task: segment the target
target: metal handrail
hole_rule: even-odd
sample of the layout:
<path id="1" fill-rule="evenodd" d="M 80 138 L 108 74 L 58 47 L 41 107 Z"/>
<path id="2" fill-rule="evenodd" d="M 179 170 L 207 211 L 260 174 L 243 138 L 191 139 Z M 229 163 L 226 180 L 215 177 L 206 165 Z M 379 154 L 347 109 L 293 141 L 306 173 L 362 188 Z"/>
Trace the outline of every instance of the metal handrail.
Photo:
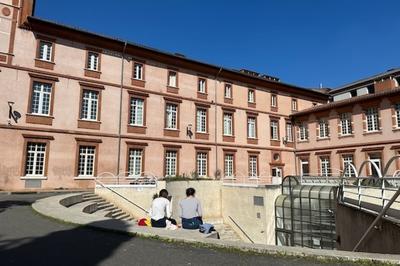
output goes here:
<path id="1" fill-rule="evenodd" d="M 236 222 L 231 216 L 228 216 L 230 219 L 239 229 L 246 237 L 251 243 L 255 243 L 254 242 L 247 234 Z"/>

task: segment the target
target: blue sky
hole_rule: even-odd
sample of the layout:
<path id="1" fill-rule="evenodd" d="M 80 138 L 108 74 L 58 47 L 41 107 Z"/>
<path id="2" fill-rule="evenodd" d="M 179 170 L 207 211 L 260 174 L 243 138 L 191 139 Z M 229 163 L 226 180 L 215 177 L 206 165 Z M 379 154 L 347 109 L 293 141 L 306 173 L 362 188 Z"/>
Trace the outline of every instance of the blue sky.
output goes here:
<path id="1" fill-rule="evenodd" d="M 285 82 L 307 87 L 318 87 L 321 82 L 326 87 L 335 87 L 400 66 L 400 1 L 392 0 L 325 0 L 265 0 L 230 1 L 204 0 L 200 1 L 182 0 L 151 0 L 139 1 L 117 0 L 109 1 L 71 1 L 37 0 L 35 14 L 39 17 L 78 27 L 83 29 L 124 39 L 170 52 L 179 52 L 191 58 L 234 69 L 245 68 L 279 77 Z"/>

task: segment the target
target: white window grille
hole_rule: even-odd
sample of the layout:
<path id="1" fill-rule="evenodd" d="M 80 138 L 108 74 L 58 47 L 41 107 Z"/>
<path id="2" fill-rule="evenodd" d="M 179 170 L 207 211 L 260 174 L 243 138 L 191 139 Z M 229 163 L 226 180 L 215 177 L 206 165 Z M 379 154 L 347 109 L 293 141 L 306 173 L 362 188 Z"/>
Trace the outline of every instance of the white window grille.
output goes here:
<path id="1" fill-rule="evenodd" d="M 206 80 L 204 79 L 199 79 L 198 82 L 198 92 L 202 93 L 206 93 Z"/>
<path id="2" fill-rule="evenodd" d="M 366 115 L 367 131 L 369 132 L 378 131 L 379 129 L 379 123 L 378 110 L 375 108 L 368 108 L 366 111 Z"/>
<path id="3" fill-rule="evenodd" d="M 86 120 L 97 120 L 98 108 L 98 98 L 99 94 L 97 91 L 89 90 L 84 89 L 83 92 L 82 97 L 81 118 L 81 119 Z"/>
<path id="4" fill-rule="evenodd" d="M 256 178 L 258 177 L 257 168 L 257 156 L 255 156 L 251 155 L 250 157 L 249 155 L 249 177 L 252 178 Z"/>
<path id="5" fill-rule="evenodd" d="M 50 84 L 35 81 L 34 83 L 33 81 L 33 90 L 32 97 L 31 112 L 32 114 L 45 115 L 49 115 L 50 113 L 50 105 L 52 89 L 52 85 Z"/>
<path id="6" fill-rule="evenodd" d="M 319 123 L 319 137 L 322 138 L 328 138 L 329 136 L 329 125 L 328 121 L 324 120 L 320 120 Z"/>
<path id="7" fill-rule="evenodd" d="M 232 85 L 230 84 L 225 84 L 224 91 L 224 97 L 230 99 L 232 98 Z"/>
<path id="8" fill-rule="evenodd" d="M 230 113 L 224 113 L 224 123 L 223 134 L 226 136 L 232 136 L 233 134 L 233 115 Z"/>
<path id="9" fill-rule="evenodd" d="M 46 155 L 46 143 L 40 143 L 28 142 L 26 147 L 27 151 L 26 156 L 25 175 L 28 176 L 44 176 L 45 165 Z"/>
<path id="10" fill-rule="evenodd" d="M 395 106 L 396 122 L 396 127 L 399 128 L 400 128 L 400 103 L 396 104 Z"/>
<path id="11" fill-rule="evenodd" d="M 355 172 L 352 166 L 350 165 L 353 165 L 353 155 L 343 155 L 342 158 L 343 167 L 344 173 L 342 174 L 346 177 L 353 177 L 355 176 Z"/>
<path id="12" fill-rule="evenodd" d="M 93 146 L 79 146 L 79 156 L 78 175 L 81 176 L 93 176 L 94 174 L 95 153 L 95 147 Z"/>
<path id="13" fill-rule="evenodd" d="M 320 157 L 321 176 L 330 176 L 330 170 L 331 172 L 330 166 L 330 162 L 329 157 Z"/>
<path id="14" fill-rule="evenodd" d="M 90 70 L 98 71 L 99 63 L 99 54 L 95 52 L 88 52 L 88 55 L 87 68 Z"/>
<path id="15" fill-rule="evenodd" d="M 248 90 L 248 102 L 250 103 L 254 103 L 255 101 L 255 91 L 253 90 Z"/>
<path id="16" fill-rule="evenodd" d="M 143 64 L 139 63 L 134 63 L 134 71 L 133 75 L 134 74 L 133 78 L 139 80 L 143 80 Z"/>
<path id="17" fill-rule="evenodd" d="M 302 124 L 300 125 L 299 126 L 299 140 L 302 141 L 308 140 L 308 126 L 306 124 Z"/>
<path id="18" fill-rule="evenodd" d="M 196 131 L 200 133 L 206 133 L 207 131 L 207 110 L 202 108 L 197 108 L 196 115 L 196 123 L 197 121 Z"/>
<path id="19" fill-rule="evenodd" d="M 232 178 L 234 177 L 234 155 L 232 154 L 225 154 L 224 163 L 225 174 L 224 172 L 225 177 Z"/>
<path id="20" fill-rule="evenodd" d="M 176 176 L 177 172 L 177 151 L 166 151 L 165 164 L 166 169 L 165 170 L 165 175 L 168 176 Z"/>
<path id="21" fill-rule="evenodd" d="M 271 139 L 274 140 L 279 140 L 279 134 L 277 133 L 279 133 L 278 129 L 279 131 L 279 126 L 278 121 L 276 121 L 272 120 L 270 123 L 271 135 Z"/>
<path id="22" fill-rule="evenodd" d="M 293 128 L 291 123 L 286 123 L 286 140 L 289 142 L 293 142 Z"/>
<path id="23" fill-rule="evenodd" d="M 271 107 L 277 107 L 277 95 L 273 94 L 271 96 Z"/>
<path id="24" fill-rule="evenodd" d="M 142 171 L 142 160 L 143 150 L 141 149 L 130 149 L 129 152 L 129 156 L 128 173 L 130 177 L 138 177 L 141 175 Z"/>
<path id="25" fill-rule="evenodd" d="M 169 129 L 177 129 L 177 117 L 178 107 L 176 104 L 172 104 L 168 103 L 167 105 L 166 103 L 166 128 Z"/>
<path id="26" fill-rule="evenodd" d="M 350 113 L 344 113 L 340 115 L 341 131 L 341 135 L 351 135 L 352 133 L 351 115 Z"/>
<path id="27" fill-rule="evenodd" d="M 130 124 L 136 126 L 143 126 L 144 124 L 144 100 L 140 98 L 131 97 L 130 110 Z"/>
<path id="28" fill-rule="evenodd" d="M 256 138 L 256 118 L 252 117 L 249 117 L 247 122 L 248 126 L 248 138 Z"/>
<path id="29" fill-rule="evenodd" d="M 39 59 L 46 61 L 52 61 L 52 48 L 53 44 L 50 42 L 44 41 L 40 41 L 39 46 Z"/>
<path id="30" fill-rule="evenodd" d="M 198 152 L 197 155 L 197 174 L 201 177 L 203 177 L 207 176 L 207 153 L 205 152 Z"/>
<path id="31" fill-rule="evenodd" d="M 173 71 L 169 71 L 168 74 L 168 85 L 172 87 L 177 87 L 177 72 Z"/>

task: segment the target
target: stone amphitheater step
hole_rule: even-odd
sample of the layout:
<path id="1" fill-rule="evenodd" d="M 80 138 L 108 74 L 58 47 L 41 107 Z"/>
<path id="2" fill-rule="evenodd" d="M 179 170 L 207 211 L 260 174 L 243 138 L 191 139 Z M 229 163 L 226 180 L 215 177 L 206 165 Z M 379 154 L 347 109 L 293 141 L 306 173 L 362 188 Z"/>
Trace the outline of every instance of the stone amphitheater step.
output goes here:
<path id="1" fill-rule="evenodd" d="M 221 223 L 217 224 L 214 224 L 215 229 L 216 229 L 220 236 L 221 241 L 222 240 L 233 241 L 243 241 L 239 236 L 229 225 Z"/>

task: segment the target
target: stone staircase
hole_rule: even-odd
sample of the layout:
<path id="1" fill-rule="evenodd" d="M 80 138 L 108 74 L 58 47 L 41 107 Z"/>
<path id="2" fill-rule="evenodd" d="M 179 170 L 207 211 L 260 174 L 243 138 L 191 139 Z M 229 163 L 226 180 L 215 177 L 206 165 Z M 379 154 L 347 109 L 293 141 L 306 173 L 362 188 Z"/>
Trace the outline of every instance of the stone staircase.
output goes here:
<path id="1" fill-rule="evenodd" d="M 136 224 L 137 220 L 133 217 L 119 208 L 113 204 L 104 199 L 98 195 L 92 192 L 85 192 L 76 196 L 67 198 L 65 198 L 69 200 L 60 203 L 66 207 L 75 209 L 83 212 L 89 214 L 93 214 L 123 221 Z M 222 218 L 217 220 L 206 220 L 204 221 L 213 224 L 216 230 L 219 234 L 221 240 L 234 241 L 243 241 L 233 229 L 228 225 L 223 223 Z"/>

